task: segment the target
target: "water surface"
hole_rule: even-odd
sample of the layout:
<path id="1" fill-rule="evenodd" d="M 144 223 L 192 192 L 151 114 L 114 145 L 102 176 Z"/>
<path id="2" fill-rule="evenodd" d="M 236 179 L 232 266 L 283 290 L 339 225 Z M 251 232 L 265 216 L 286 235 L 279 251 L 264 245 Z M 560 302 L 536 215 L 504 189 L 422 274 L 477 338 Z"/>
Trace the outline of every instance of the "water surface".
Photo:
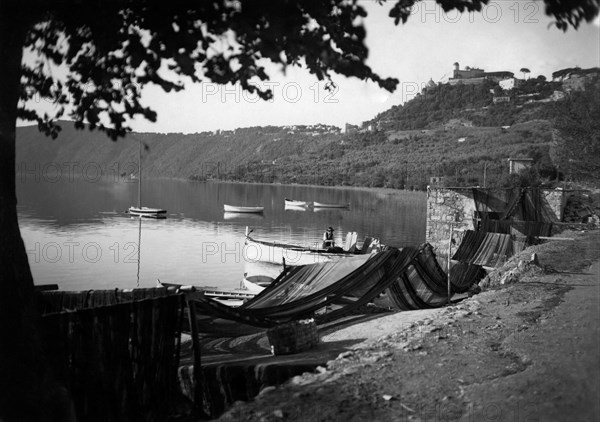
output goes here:
<path id="1" fill-rule="evenodd" d="M 245 268 L 243 248 L 245 228 L 251 226 L 255 238 L 301 244 L 319 245 L 324 229 L 333 226 L 337 243 L 342 243 L 347 231 L 356 231 L 360 241 L 367 235 L 380 238 L 382 243 L 399 247 L 421 243 L 425 237 L 425 194 L 416 192 L 391 195 L 377 191 L 301 186 L 198 182 L 171 180 L 149 180 L 143 183 L 143 206 L 167 208 L 168 219 L 155 220 L 131 218 L 123 213 L 130 205 L 137 205 L 138 186 L 136 181 L 108 178 L 93 181 L 82 179 L 61 179 L 53 182 L 17 176 L 19 222 L 36 284 L 56 283 L 63 289 L 93 289 L 145 287 L 155 286 L 157 280 L 211 286 L 238 287 Z M 350 203 L 350 209 L 306 210 L 285 210 L 284 201 L 285 197 L 300 200 L 334 203 Z M 266 207 L 262 215 L 223 213 L 223 204 Z"/>

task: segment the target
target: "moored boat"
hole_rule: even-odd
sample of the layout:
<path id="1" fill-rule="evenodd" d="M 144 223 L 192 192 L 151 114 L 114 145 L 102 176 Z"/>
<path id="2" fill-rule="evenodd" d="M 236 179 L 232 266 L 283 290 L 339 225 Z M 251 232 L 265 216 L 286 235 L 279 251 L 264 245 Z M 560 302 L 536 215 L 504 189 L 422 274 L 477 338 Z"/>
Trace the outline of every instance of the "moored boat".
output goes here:
<path id="1" fill-rule="evenodd" d="M 256 240 L 247 235 L 244 247 L 244 258 L 248 261 L 259 261 L 282 265 L 282 264 L 291 265 L 305 265 L 342 259 L 349 254 L 344 252 L 339 253 L 329 252 L 324 249 L 288 244 L 272 241 Z"/>
<path id="2" fill-rule="evenodd" d="M 162 219 L 166 218 L 166 209 L 145 207 L 141 205 L 142 203 L 142 174 L 141 170 L 142 160 L 142 152 L 141 139 L 139 142 L 139 159 L 138 166 L 139 164 L 138 188 L 138 206 L 130 206 L 126 212 L 127 214 L 140 217 L 147 218 Z M 131 173 L 130 178 L 133 180 L 135 176 Z"/>
<path id="3" fill-rule="evenodd" d="M 248 262 L 256 262 L 261 261 L 281 265 L 305 265 L 318 263 L 335 261 L 359 254 L 369 254 L 378 248 L 379 242 L 365 241 L 367 247 L 357 251 L 355 244 L 349 245 L 346 249 L 339 247 L 324 249 L 319 247 L 303 246 L 272 241 L 257 240 L 249 236 L 250 232 L 247 231 L 243 253 L 244 259 Z"/>
<path id="4" fill-rule="evenodd" d="M 153 218 L 157 219 L 166 218 L 166 210 L 164 209 L 144 207 L 139 207 L 131 206 L 127 211 L 127 213 L 133 216 L 137 216 L 147 218 Z"/>
<path id="5" fill-rule="evenodd" d="M 254 292 L 259 293 L 271 284 L 275 279 L 271 277 L 266 275 L 248 275 L 246 272 L 242 281 L 242 287 L 250 292 Z"/>
<path id="6" fill-rule="evenodd" d="M 159 280 L 157 282 L 157 287 L 175 288 L 181 293 L 186 293 L 189 299 L 201 297 L 209 297 L 229 306 L 235 307 L 240 305 L 246 300 L 250 299 L 260 292 L 260 290 L 256 290 L 248 289 L 242 286 L 239 288 L 228 288 L 192 285 L 186 285 L 174 282 L 166 282 Z"/>
<path id="7" fill-rule="evenodd" d="M 239 213 L 261 213 L 264 211 L 264 207 L 260 206 L 236 206 L 225 204 L 224 205 L 224 212 Z"/>
<path id="8" fill-rule="evenodd" d="M 288 207 L 309 207 L 311 204 L 311 202 L 305 201 L 292 200 L 287 198 L 285 198 L 285 206 Z"/>
<path id="9" fill-rule="evenodd" d="M 323 203 L 314 201 L 313 206 L 316 208 L 349 208 L 351 204 L 347 203 Z"/>

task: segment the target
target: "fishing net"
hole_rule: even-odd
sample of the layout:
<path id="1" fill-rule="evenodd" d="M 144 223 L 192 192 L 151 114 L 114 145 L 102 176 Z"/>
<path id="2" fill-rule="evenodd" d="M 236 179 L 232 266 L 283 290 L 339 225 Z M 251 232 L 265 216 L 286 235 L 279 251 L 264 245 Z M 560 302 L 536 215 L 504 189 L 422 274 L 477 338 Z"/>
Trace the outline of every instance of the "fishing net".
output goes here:
<path id="1" fill-rule="evenodd" d="M 517 220 L 527 222 L 541 222 L 550 223 L 556 220 L 555 216 L 543 195 L 541 190 L 533 188 L 519 188 L 499 190 L 481 189 L 473 188 L 472 192 L 475 203 L 476 213 L 475 217 L 482 220 L 486 219 L 497 220 Z"/>
<path id="2" fill-rule="evenodd" d="M 385 293 L 388 297 L 387 306 L 396 309 L 417 309 L 441 306 L 447 301 L 447 275 L 440 267 L 430 246 L 418 248 L 410 247 L 400 249 L 390 248 L 371 257 L 363 256 L 347 258 L 337 261 L 290 268 L 259 294 L 238 308 L 229 307 L 207 297 L 199 298 L 195 302 L 199 313 L 212 318 L 210 326 L 214 326 L 219 320 L 233 320 L 250 326 L 269 327 L 286 322 L 316 316 L 318 322 L 332 321 L 359 309 Z M 451 279 L 451 294 L 464 291 L 481 279 L 479 271 L 457 271 Z M 466 280 L 466 276 L 472 276 L 472 280 Z"/>
<path id="3" fill-rule="evenodd" d="M 473 193 L 476 210 L 474 218 L 474 226 L 478 231 L 467 231 L 453 259 L 465 264 L 497 267 L 528 246 L 539 243 L 539 237 L 551 236 L 553 224 L 556 218 L 541 190 L 533 188 L 519 188 L 500 190 L 483 190 L 474 188 Z"/>

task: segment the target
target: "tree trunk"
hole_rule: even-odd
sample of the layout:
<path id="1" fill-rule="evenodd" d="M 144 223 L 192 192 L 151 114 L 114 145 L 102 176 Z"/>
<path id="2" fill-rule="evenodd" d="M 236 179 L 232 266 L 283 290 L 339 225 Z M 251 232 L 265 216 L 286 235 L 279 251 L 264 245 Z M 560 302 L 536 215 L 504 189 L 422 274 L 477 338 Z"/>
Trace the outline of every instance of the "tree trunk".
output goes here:
<path id="1" fill-rule="evenodd" d="M 0 421 L 44 421 L 57 420 L 67 415 L 57 407 L 68 408 L 55 392 L 64 390 L 55 385 L 45 364 L 39 336 L 39 312 L 35 305 L 34 286 L 27 255 L 18 224 L 15 179 L 15 155 L 17 107 L 20 89 L 21 65 L 23 46 L 32 12 L 24 7 L 22 2 L 0 0 L 0 285 Z M 50 404 L 52 399 L 58 404 Z"/>

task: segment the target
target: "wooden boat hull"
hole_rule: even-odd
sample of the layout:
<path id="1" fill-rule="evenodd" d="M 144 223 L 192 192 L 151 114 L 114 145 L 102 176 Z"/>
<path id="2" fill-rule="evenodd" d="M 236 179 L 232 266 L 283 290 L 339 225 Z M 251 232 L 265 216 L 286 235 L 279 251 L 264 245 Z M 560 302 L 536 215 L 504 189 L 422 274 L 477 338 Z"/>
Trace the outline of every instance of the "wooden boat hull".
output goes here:
<path id="1" fill-rule="evenodd" d="M 324 249 L 305 247 L 275 242 L 262 241 L 253 239 L 247 235 L 244 247 L 243 255 L 245 260 L 251 262 L 261 261 L 281 265 L 306 265 L 324 262 L 330 262 L 343 259 L 354 254 L 346 252 L 329 252 Z"/>
<path id="2" fill-rule="evenodd" d="M 205 286 L 189 285 L 184 285 L 179 283 L 158 281 L 157 287 L 161 287 L 174 288 L 178 289 L 180 293 L 186 293 L 190 299 L 192 298 L 204 296 L 223 301 L 222 303 L 232 306 L 238 306 L 245 300 L 253 298 L 258 292 L 253 290 L 241 288 L 225 288 Z"/>
<path id="3" fill-rule="evenodd" d="M 343 204 L 326 203 L 314 202 L 313 205 L 316 208 L 349 208 L 350 204 L 349 203 Z"/>
<path id="4" fill-rule="evenodd" d="M 245 275 L 242 281 L 242 287 L 250 292 L 259 293 L 271 284 L 274 280 L 274 278 L 264 275 L 253 275 L 251 276 Z"/>
<path id="5" fill-rule="evenodd" d="M 135 207 L 133 206 L 128 209 L 127 213 L 133 216 L 137 216 L 147 218 L 166 218 L 166 210 L 162 209 L 145 207 Z"/>
<path id="6" fill-rule="evenodd" d="M 263 213 L 264 211 L 264 207 L 256 206 L 257 207 L 241 206 L 236 206 L 224 204 L 224 212 L 237 213 Z"/>
<path id="7" fill-rule="evenodd" d="M 285 207 L 309 207 L 311 204 L 311 202 L 304 201 L 300 201 L 292 200 L 286 198 L 285 201 Z"/>

